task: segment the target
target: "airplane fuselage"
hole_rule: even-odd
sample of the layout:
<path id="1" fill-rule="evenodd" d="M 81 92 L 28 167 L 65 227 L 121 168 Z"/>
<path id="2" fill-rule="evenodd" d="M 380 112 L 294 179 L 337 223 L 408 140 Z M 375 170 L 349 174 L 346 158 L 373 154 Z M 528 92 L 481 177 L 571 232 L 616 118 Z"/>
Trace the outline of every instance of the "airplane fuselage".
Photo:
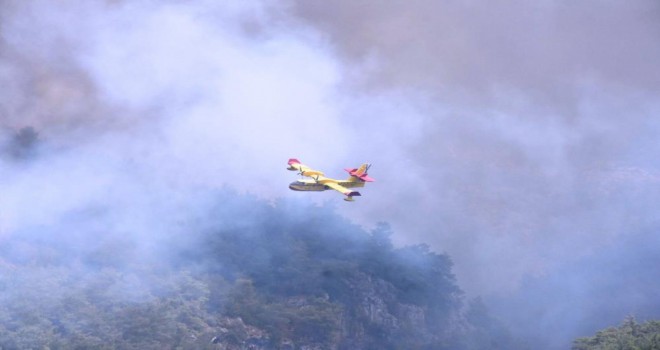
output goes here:
<path id="1" fill-rule="evenodd" d="M 323 191 L 331 189 L 330 187 L 320 182 L 313 180 L 298 180 L 290 183 L 289 188 L 296 191 Z M 336 180 L 332 181 L 342 186 L 347 188 L 364 187 L 364 182 L 356 181 L 358 182 L 346 181 L 342 181 Z"/>
<path id="2" fill-rule="evenodd" d="M 351 189 L 351 188 L 364 187 L 365 182 L 374 182 L 372 178 L 368 177 L 367 172 L 370 166 L 369 164 L 363 164 L 358 168 L 345 169 L 350 175 L 348 179 L 344 180 L 339 180 L 325 177 L 323 173 L 317 170 L 312 169 L 294 158 L 289 159 L 287 169 L 291 171 L 298 171 L 299 175 L 310 177 L 311 180 L 303 179 L 290 183 L 289 188 L 296 191 L 323 191 L 331 189 L 336 191 L 346 196 L 343 200 L 350 201 L 354 201 L 353 197 L 357 196 L 361 196 L 360 192 Z"/>

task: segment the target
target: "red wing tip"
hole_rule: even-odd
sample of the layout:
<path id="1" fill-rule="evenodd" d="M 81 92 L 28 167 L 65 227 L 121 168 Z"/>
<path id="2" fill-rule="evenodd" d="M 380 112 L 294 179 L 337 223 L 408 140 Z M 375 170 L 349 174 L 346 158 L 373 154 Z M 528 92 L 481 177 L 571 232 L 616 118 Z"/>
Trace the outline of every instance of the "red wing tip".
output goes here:
<path id="1" fill-rule="evenodd" d="M 362 180 L 366 182 L 373 182 L 376 180 L 368 176 L 364 175 L 360 177 L 358 177 Z"/>
<path id="2" fill-rule="evenodd" d="M 289 165 L 294 164 L 300 164 L 300 161 L 298 159 L 292 158 L 290 159 L 289 159 L 288 163 Z"/>

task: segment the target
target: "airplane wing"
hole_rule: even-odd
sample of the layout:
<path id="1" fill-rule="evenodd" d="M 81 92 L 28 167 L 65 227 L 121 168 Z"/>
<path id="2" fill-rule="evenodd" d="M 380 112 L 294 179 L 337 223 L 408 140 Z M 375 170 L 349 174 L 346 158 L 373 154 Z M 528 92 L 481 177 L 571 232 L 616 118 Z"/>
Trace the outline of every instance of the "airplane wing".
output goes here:
<path id="1" fill-rule="evenodd" d="M 327 182 L 323 184 L 325 185 L 349 197 L 349 198 L 353 196 L 361 196 L 360 192 L 354 191 L 353 191 L 347 188 L 336 183 L 331 182 Z"/>
<path id="2" fill-rule="evenodd" d="M 337 180 L 326 178 L 322 172 L 313 169 L 301 163 L 298 159 L 293 158 L 288 160 L 288 170 L 297 171 L 301 175 L 313 178 L 317 183 L 326 186 L 326 190 L 330 188 L 339 192 L 346 196 L 343 200 L 349 201 L 353 201 L 353 196 L 362 196 L 359 192 L 351 190 L 345 187 L 340 185 L 336 182 Z M 366 181 L 362 177 L 360 177 L 361 180 Z M 358 169 L 354 169 L 357 171 Z"/>
<path id="3" fill-rule="evenodd" d="M 288 163 L 289 167 L 286 169 L 290 170 L 294 170 L 298 171 L 300 175 L 311 177 L 323 176 L 325 174 L 324 173 L 313 169 L 301 163 L 296 159 L 289 159 Z"/>

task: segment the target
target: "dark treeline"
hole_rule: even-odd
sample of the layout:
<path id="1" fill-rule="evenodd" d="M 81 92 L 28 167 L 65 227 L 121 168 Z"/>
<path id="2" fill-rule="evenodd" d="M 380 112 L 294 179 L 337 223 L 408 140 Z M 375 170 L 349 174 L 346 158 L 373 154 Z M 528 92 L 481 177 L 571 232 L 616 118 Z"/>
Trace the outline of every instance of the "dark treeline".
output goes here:
<path id="1" fill-rule="evenodd" d="M 66 222 L 2 237 L 0 268 L 0 348 L 14 349 L 33 348 L 66 349 L 79 348 L 168 349 L 514 349 L 520 347 L 488 312 L 480 300 L 466 301 L 453 276 L 449 257 L 431 251 L 424 245 L 395 248 L 390 241 L 390 228 L 383 223 L 370 232 L 350 223 L 327 207 L 281 201 L 273 204 L 248 196 L 222 191 L 213 195 L 216 205 L 196 218 L 180 223 L 175 232 L 148 240 L 97 228 L 86 233 L 99 210 L 71 213 Z"/>

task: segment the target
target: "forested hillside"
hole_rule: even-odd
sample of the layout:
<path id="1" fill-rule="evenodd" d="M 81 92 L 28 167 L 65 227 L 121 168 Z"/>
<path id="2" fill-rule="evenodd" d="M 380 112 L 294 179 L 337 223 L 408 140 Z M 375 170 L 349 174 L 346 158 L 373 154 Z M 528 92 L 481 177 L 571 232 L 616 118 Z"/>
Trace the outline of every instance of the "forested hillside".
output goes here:
<path id="1" fill-rule="evenodd" d="M 624 349 L 653 350 L 660 349 L 660 321 L 650 321 L 639 324 L 633 317 L 629 317 L 618 327 L 612 327 L 598 332 L 592 337 L 586 337 L 575 340 L 572 350 L 595 350 Z"/>
<path id="2" fill-rule="evenodd" d="M 5 349 L 434 349 L 512 349 L 518 346 L 479 301 L 466 302 L 451 270 L 452 264 L 448 256 L 430 251 L 425 245 L 395 248 L 389 240 L 390 228 L 384 223 L 369 232 L 345 220 L 329 207 L 283 201 L 272 203 L 226 190 L 206 194 L 215 203 L 196 218 L 180 222 L 176 228 L 162 232 L 156 228 L 147 236 L 138 232 L 123 232 L 95 223 L 104 213 L 104 207 L 82 209 L 66 215 L 67 224 L 56 223 L 0 237 L 0 348 Z"/>

